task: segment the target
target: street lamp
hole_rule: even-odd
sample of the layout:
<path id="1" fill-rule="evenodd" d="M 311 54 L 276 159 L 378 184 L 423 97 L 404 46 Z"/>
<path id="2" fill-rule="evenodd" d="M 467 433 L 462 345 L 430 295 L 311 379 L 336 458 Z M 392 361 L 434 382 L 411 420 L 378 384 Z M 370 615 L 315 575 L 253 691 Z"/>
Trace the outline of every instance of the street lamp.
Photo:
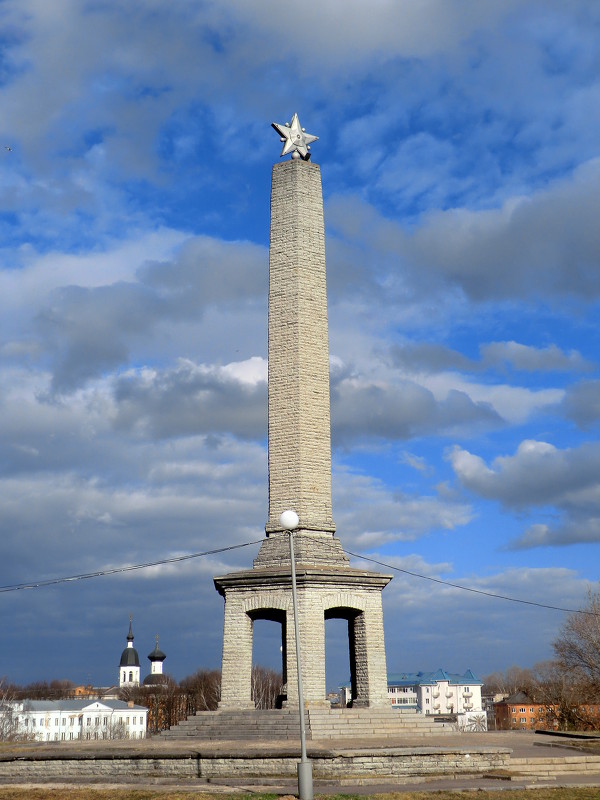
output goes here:
<path id="1" fill-rule="evenodd" d="M 301 760 L 298 766 L 298 787 L 300 800 L 313 800 L 313 790 L 312 763 L 307 759 L 304 705 L 301 671 L 301 654 L 297 608 L 296 581 L 294 546 L 294 532 L 297 528 L 299 523 L 298 514 L 292 510 L 287 510 L 280 515 L 280 523 L 283 529 L 289 531 L 292 590 L 294 625 L 296 650 L 298 694 L 300 728 L 301 750 Z"/>

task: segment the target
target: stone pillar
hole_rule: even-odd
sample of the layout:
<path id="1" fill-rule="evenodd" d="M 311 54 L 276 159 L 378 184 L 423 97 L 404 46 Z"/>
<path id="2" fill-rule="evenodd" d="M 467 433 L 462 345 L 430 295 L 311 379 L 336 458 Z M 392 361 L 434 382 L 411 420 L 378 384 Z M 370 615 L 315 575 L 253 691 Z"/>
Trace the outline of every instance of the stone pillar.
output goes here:
<path id="1" fill-rule="evenodd" d="M 245 612 L 242 593 L 234 592 L 229 592 L 226 598 L 225 609 L 221 684 L 221 697 L 218 708 L 222 710 L 234 709 L 255 708 L 251 695 L 252 656 L 253 648 L 253 625 L 250 616 Z"/>

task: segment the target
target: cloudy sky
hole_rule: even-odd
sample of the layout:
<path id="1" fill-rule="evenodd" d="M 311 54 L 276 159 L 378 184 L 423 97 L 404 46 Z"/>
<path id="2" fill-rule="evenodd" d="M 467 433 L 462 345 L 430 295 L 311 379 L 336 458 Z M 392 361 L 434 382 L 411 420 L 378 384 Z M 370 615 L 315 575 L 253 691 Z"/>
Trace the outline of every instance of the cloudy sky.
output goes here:
<path id="1" fill-rule="evenodd" d="M 165 3 L 161 0 L 3 0 L 0 7 L 0 579 L 2 587 L 165 559 L 260 540 L 267 515 L 266 417 L 268 238 L 271 169 L 282 148 L 269 124 L 288 121 L 294 112 L 318 140 L 311 149 L 322 170 L 327 244 L 331 364 L 334 519 L 345 548 L 415 573 L 489 592 L 549 605 L 578 609 L 598 577 L 600 529 L 600 394 L 598 313 L 600 304 L 600 5 L 592 0 L 371 0 L 307 0 L 299 6 L 268 0 L 213 0 Z M 125 574 L 2 594 L 0 674 L 19 682 L 57 678 L 108 685 L 115 680 L 131 612 L 143 664 L 158 632 L 167 670 L 177 678 L 220 663 L 223 609 L 211 576 L 251 565 L 256 546 Z M 480 596 L 398 572 L 383 594 L 389 671 L 472 668 L 479 675 L 552 657 L 551 644 L 565 618 L 561 612 Z M 328 631 L 328 684 L 347 677 L 340 629 Z M 271 665 L 278 654 L 272 629 L 257 626 L 257 660 Z"/>

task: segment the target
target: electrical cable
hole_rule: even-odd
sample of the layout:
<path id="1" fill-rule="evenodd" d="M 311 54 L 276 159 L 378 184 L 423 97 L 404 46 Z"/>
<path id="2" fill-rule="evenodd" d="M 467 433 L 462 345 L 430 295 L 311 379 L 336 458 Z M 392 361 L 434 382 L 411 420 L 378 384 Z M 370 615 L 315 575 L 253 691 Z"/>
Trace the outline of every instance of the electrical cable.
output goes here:
<path id="1" fill-rule="evenodd" d="M 0 586 L 0 593 L 41 588 L 54 585 L 140 570 L 152 567 L 165 565 L 235 550 L 262 543 L 265 539 L 260 539 L 239 544 L 145 563 L 130 565 L 70 576 L 61 577 L 44 580 L 27 582 L 11 585 Z M 346 550 L 347 554 L 355 558 L 373 563 L 390 570 L 459 590 L 496 599 L 562 612 L 581 614 L 596 617 L 600 617 L 598 613 L 591 611 L 561 607 L 520 598 L 516 598 L 470 587 L 436 578 L 398 567 L 371 557 Z"/>
<path id="2" fill-rule="evenodd" d="M 4 586 L 0 586 L 0 593 L 22 590 L 35 589 L 58 584 L 134 571 L 161 565 L 176 563 L 192 559 L 234 550 L 261 543 L 262 539 L 236 545 L 164 559 L 152 562 L 108 569 L 94 572 L 63 577 Z"/>
<path id="3" fill-rule="evenodd" d="M 469 587 L 410 571 L 367 556 L 354 553 L 346 549 L 347 554 L 359 559 L 371 562 L 389 569 L 411 576 L 453 588 L 493 598 L 562 612 L 583 614 L 596 617 L 600 617 L 596 612 L 578 609 L 573 609 L 555 606 L 538 602 L 521 599 Z"/>

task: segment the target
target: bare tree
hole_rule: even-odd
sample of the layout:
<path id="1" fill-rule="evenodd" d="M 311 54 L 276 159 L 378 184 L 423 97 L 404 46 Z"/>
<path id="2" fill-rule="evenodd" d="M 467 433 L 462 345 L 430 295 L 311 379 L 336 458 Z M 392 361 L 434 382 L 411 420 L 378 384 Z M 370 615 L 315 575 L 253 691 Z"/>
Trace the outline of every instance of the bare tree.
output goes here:
<path id="1" fill-rule="evenodd" d="M 186 718 L 187 708 L 187 700 L 186 693 L 171 676 L 164 673 L 162 683 L 132 687 L 125 687 L 119 692 L 121 699 L 145 706 L 148 710 L 147 731 L 151 735 L 171 727 Z"/>
<path id="2" fill-rule="evenodd" d="M 276 707 L 277 701 L 282 692 L 282 675 L 274 670 L 263 667 L 257 665 L 252 668 L 251 686 L 252 696 L 256 708 L 263 709 L 271 709 Z"/>
<path id="3" fill-rule="evenodd" d="M 194 674 L 183 679 L 180 683 L 180 687 L 186 695 L 187 703 L 186 716 L 194 715 L 197 711 L 217 710 L 220 699 L 221 675 L 220 670 L 206 670 L 200 669 Z"/>
<path id="4" fill-rule="evenodd" d="M 553 646 L 558 662 L 565 672 L 573 671 L 587 682 L 588 693 L 592 693 L 596 696 L 600 695 L 600 591 L 594 591 L 590 589 L 588 593 L 588 602 L 580 612 L 569 614 Z"/>
<path id="5" fill-rule="evenodd" d="M 530 669 L 513 666 L 503 672 L 499 671 L 492 674 L 484 678 L 484 685 L 482 688 L 482 694 L 501 694 L 510 695 L 521 692 L 531 695 L 535 683 Z"/>
<path id="6" fill-rule="evenodd" d="M 541 720 L 545 727 L 563 730 L 598 730 L 600 726 L 600 719 L 589 704 L 597 704 L 598 696 L 582 671 L 575 669 L 566 670 L 559 661 L 547 661 L 536 664 L 533 669 L 535 680 L 535 689 L 532 699 L 537 703 L 542 705 Z"/>
<path id="7" fill-rule="evenodd" d="M 14 739 L 17 729 L 16 716 L 13 705 L 14 699 L 14 693 L 11 688 L 7 683 L 5 678 L 0 678 L 0 741 L 9 741 Z"/>
<path id="8" fill-rule="evenodd" d="M 15 694 L 17 699 L 31 699 L 40 700 L 49 699 L 53 700 L 66 698 L 71 696 L 75 685 L 72 681 L 64 679 L 62 680 L 52 680 L 50 683 L 46 681 L 36 681 L 21 687 L 22 686 L 15 687 Z"/>
<path id="9" fill-rule="evenodd" d="M 16 708 L 17 696 L 17 687 L 11 684 L 4 678 L 0 678 L 0 741 L 23 741 L 33 738 L 31 734 L 20 732 L 18 721 L 18 713 Z"/>

